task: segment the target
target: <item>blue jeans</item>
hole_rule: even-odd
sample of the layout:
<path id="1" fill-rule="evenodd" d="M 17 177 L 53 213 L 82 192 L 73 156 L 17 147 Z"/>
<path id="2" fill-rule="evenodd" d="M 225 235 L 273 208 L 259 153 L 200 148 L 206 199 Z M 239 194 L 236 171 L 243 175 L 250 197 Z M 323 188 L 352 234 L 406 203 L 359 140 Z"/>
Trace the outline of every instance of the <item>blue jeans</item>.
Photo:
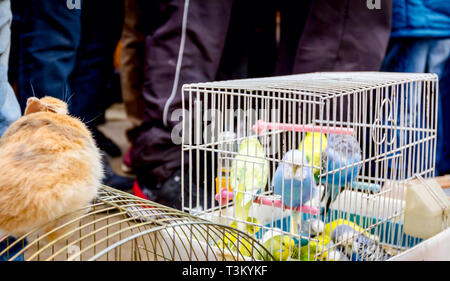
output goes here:
<path id="1" fill-rule="evenodd" d="M 436 157 L 436 174 L 441 175 L 450 173 L 450 147 L 445 145 L 446 139 L 450 139 L 450 103 L 450 38 L 434 38 L 430 39 L 408 38 L 396 38 L 391 40 L 389 49 L 382 66 L 382 71 L 398 72 L 435 73 L 439 76 L 439 94 L 438 117 Z"/>
<path id="2" fill-rule="evenodd" d="M 10 125 L 10 124 L 20 117 L 20 109 L 13 91 L 8 82 L 8 78 L 7 74 L 10 45 L 10 26 L 12 18 L 10 7 L 10 0 L 0 0 L 0 137 Z"/>
<path id="3" fill-rule="evenodd" d="M 105 93 L 113 75 L 113 52 L 120 37 L 122 20 L 115 14 L 120 8 L 116 5 L 121 1 L 113 0 L 81 1 L 81 10 L 76 7 L 69 8 L 66 0 L 22 0 L 25 7 L 21 14 L 17 16 L 20 31 L 19 42 L 18 97 L 22 110 L 26 107 L 26 99 L 34 95 L 38 97 L 47 96 L 52 96 L 69 102 L 69 112 L 87 122 L 100 117 L 106 108 L 105 101 L 109 98 Z M 88 125 L 94 126 L 95 122 Z"/>
<path id="4" fill-rule="evenodd" d="M 5 132 L 9 125 L 20 117 L 20 108 L 18 102 L 12 89 L 8 82 L 7 77 L 7 68 L 3 65 L 0 64 L 0 137 Z"/>
<path id="5" fill-rule="evenodd" d="M 9 125 L 20 117 L 20 108 L 14 93 L 8 81 L 8 74 L 7 76 L 8 67 L 10 44 L 10 26 L 12 18 L 9 0 L 0 0 L 0 138 L 9 126 Z M 6 254 L 0 256 L 0 261 L 5 260 L 9 257 L 13 256 L 22 249 L 23 245 L 22 243 L 18 243 Z M 11 243 L 15 239 L 11 237 L 0 243 L 0 253 L 7 247 L 8 243 Z M 20 255 L 14 260 L 22 260 L 24 256 Z M 0 237 L 1 240 L 4 237 Z"/>
<path id="6" fill-rule="evenodd" d="M 48 1 L 26 0 L 23 4 L 27 6 L 20 16 L 19 58 L 18 91 L 19 101 L 23 110 L 25 108 L 27 98 L 34 95 L 41 97 L 47 95 L 66 100 L 65 96 L 69 93 L 70 97 L 70 89 L 66 88 L 69 84 L 69 77 L 75 67 L 76 56 L 81 34 L 81 10 L 68 8 L 65 1 L 60 0 L 56 1 L 52 0 Z"/>

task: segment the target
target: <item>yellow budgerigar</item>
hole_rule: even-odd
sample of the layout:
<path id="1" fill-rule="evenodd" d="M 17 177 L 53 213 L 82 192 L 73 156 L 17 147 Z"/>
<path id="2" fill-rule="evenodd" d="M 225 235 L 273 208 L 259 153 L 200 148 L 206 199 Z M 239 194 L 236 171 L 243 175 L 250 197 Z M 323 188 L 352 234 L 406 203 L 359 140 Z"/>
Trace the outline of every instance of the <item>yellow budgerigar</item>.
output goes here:
<path id="1" fill-rule="evenodd" d="M 234 233 L 228 232 L 226 232 L 222 240 L 220 240 L 216 242 L 216 246 L 224 250 L 227 250 L 233 252 L 237 250 L 239 250 L 240 254 L 243 256 L 252 257 L 253 253 L 253 248 L 249 240 L 244 237 L 241 237 L 238 241 L 238 235 Z"/>
<path id="2" fill-rule="evenodd" d="M 325 135 L 321 133 L 315 132 L 313 133 L 307 132 L 298 149 L 304 151 L 305 154 L 309 163 L 314 165 L 316 167 L 321 167 L 321 157 L 320 159 L 322 153 L 325 149 L 327 145 L 327 139 Z M 321 170 L 317 169 L 313 169 L 313 173 L 316 178 Z"/>
<path id="3" fill-rule="evenodd" d="M 354 223 L 350 221 L 342 219 L 338 219 L 326 224 L 325 227 L 325 235 L 326 235 L 332 238 L 341 234 L 341 229 L 339 229 L 339 233 L 334 232 L 336 230 L 338 226 L 345 226 L 345 229 L 350 229 L 355 232 L 358 233 L 366 234 L 367 233 L 363 233 L 363 229 L 361 227 Z"/>
<path id="4" fill-rule="evenodd" d="M 238 155 L 233 159 L 230 172 L 230 181 L 232 189 L 236 192 L 235 200 L 236 212 L 236 218 L 247 222 L 250 209 L 250 207 L 255 195 L 261 192 L 267 184 L 269 171 L 269 162 L 266 158 L 263 146 L 255 136 L 242 141 L 239 147 Z M 246 227 L 244 223 L 239 223 L 237 228 L 245 232 L 246 231 Z"/>
<path id="5" fill-rule="evenodd" d="M 300 257 L 302 261 L 347 261 L 348 259 L 346 255 L 340 251 L 335 247 L 333 247 L 333 243 L 330 237 L 326 235 L 319 235 L 312 240 L 305 246 L 301 247 L 300 252 Z"/>

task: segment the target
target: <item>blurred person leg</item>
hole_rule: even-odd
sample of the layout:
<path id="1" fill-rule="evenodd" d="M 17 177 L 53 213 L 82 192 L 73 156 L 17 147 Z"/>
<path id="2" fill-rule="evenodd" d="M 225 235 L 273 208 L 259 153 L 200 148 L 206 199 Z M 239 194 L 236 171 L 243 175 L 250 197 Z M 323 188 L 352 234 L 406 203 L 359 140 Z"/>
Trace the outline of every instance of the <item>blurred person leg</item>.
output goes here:
<path id="1" fill-rule="evenodd" d="M 447 114 L 443 110 L 449 106 L 449 82 L 450 38 L 392 38 L 390 43 L 388 52 L 384 61 L 382 71 L 399 72 L 426 73 L 436 73 L 439 78 L 438 126 L 437 131 L 436 163 L 440 163 L 436 167 L 436 171 L 438 175 L 444 175 L 450 173 L 450 150 L 445 149 L 445 144 L 448 137 L 448 132 L 444 129 L 449 127 Z M 417 116 L 418 104 L 418 100 L 408 108 L 407 122 L 415 122 L 410 118 Z"/>
<path id="2" fill-rule="evenodd" d="M 20 107 L 17 100 L 15 95 L 8 81 L 7 76 L 7 67 L 0 63 L 0 137 L 4 133 L 11 123 L 20 118 L 21 114 Z"/>
<path id="3" fill-rule="evenodd" d="M 144 14 L 142 4 L 137 0 L 125 0 L 124 17 L 124 24 L 122 32 L 121 41 L 120 70 L 120 78 L 123 101 L 127 115 L 133 126 L 127 131 L 131 131 L 142 123 L 144 112 L 144 99 L 142 94 L 142 90 L 144 71 L 145 47 L 145 32 L 141 28 Z M 124 154 L 121 169 L 127 173 L 133 173 L 130 154 L 132 149 L 132 145 L 135 140 L 131 138 L 132 133 L 128 135 L 131 146 Z"/>
<path id="4" fill-rule="evenodd" d="M 10 5 L 10 0 L 0 0 L 0 138 L 11 123 L 18 119 L 20 116 L 20 107 L 12 89 L 8 81 L 8 67 L 10 47 L 10 40 L 11 36 L 10 27 L 12 19 L 12 15 Z M 26 240 L 24 244 L 20 243 L 10 249 L 9 252 L 0 256 L 0 261 L 3 261 L 10 257 L 14 256 L 18 252 L 22 250 L 26 245 Z M 10 237 L 6 239 L 0 232 L 0 252 L 1 252 L 15 241 L 15 238 Z M 19 255 L 15 260 L 18 261 L 23 259 L 23 255 Z"/>
<path id="5" fill-rule="evenodd" d="M 23 111 L 25 107 L 27 98 L 35 95 L 36 97 L 51 96 L 67 101 L 70 95 L 70 78 L 75 66 L 77 51 L 80 42 L 81 34 L 81 9 L 75 6 L 70 8 L 65 0 L 22 0 L 23 10 L 19 41 L 19 49 L 18 94 L 19 102 Z M 69 109 L 73 108 L 69 104 Z"/>
<path id="6" fill-rule="evenodd" d="M 181 89 L 182 84 L 196 82 L 213 81 L 216 77 L 223 49 L 231 11 L 232 1 L 205 1 L 193 0 L 187 1 L 174 0 L 170 1 L 158 1 L 158 8 L 155 12 L 157 19 L 156 28 L 146 38 L 143 96 L 145 100 L 145 110 L 143 123 L 136 132 L 136 141 L 131 152 L 132 164 L 137 173 L 137 186 L 148 198 L 176 208 L 181 208 L 181 172 L 181 146 L 173 143 L 171 136 L 172 128 L 182 120 L 172 118 L 172 112 L 176 109 L 180 109 L 182 100 Z M 183 15 L 185 11 L 188 19 L 183 27 Z M 186 182 L 191 181 L 186 176 Z M 182 37 L 186 42 L 181 42 Z M 203 201 L 198 203 L 203 206 Z M 198 206 L 194 201 L 194 207 Z M 179 62 L 181 67 L 177 68 Z"/>
<path id="7" fill-rule="evenodd" d="M 276 10 L 277 4 L 270 0 L 247 0 L 245 1 L 234 1 L 232 7 L 226 39 L 218 72 L 215 81 L 248 78 L 272 76 L 273 75 L 277 58 L 276 31 Z"/>
<path id="8" fill-rule="evenodd" d="M 145 33 L 139 28 L 139 21 L 144 14 L 140 8 L 139 3 L 135 0 L 127 0 L 125 3 L 125 10 L 124 24 L 121 39 L 122 50 L 121 48 L 120 71 L 122 92 L 123 102 L 124 102 L 127 115 L 134 126 L 138 126 L 142 122 L 144 109 L 142 92 L 144 65 L 143 63 L 145 52 Z"/>
<path id="9" fill-rule="evenodd" d="M 71 114 L 80 118 L 89 126 L 100 149 L 105 151 L 105 143 L 95 126 L 105 109 L 104 87 L 112 73 L 113 52 L 115 47 L 111 47 L 114 36 L 114 30 L 118 30 L 116 44 L 121 30 L 121 17 L 114 18 L 114 14 L 108 11 L 108 5 L 118 2 L 110 1 L 98 10 L 94 9 L 96 1 L 34 0 L 23 0 L 26 5 L 23 11 L 20 29 L 18 84 L 19 99 L 22 107 L 25 107 L 27 98 L 34 95 L 38 97 L 51 96 L 59 98 L 68 102 Z M 132 181 L 128 178 L 119 176 L 109 165 L 105 154 L 103 160 L 105 172 L 104 184 L 120 189 L 128 189 L 132 187 Z M 103 13 L 112 15 L 113 21 L 102 23 L 95 22 L 94 18 L 101 22 L 105 16 L 99 17 Z M 84 23 L 82 29 L 82 18 L 84 2 L 88 3 L 87 11 L 83 19 Z M 80 3 L 80 6 L 72 6 L 67 3 Z M 110 56 L 106 52 L 112 48 Z M 115 23 L 120 27 L 114 28 Z"/>
<path id="10" fill-rule="evenodd" d="M 309 12 L 312 0 L 292 1 L 286 0 L 278 1 L 279 18 L 278 53 L 276 64 L 275 75 L 288 75 L 293 73 L 293 70 L 295 58 L 300 39 L 304 29 Z"/>
<path id="11" fill-rule="evenodd" d="M 378 71 L 382 63 L 388 43 L 391 28 L 392 6 L 392 0 L 382 1 L 381 9 L 369 9 L 366 1 L 340 0 L 323 0 L 311 2 L 307 19 L 299 41 L 292 69 L 293 73 L 304 73 L 322 71 Z"/>
<path id="12" fill-rule="evenodd" d="M 97 0 L 95 1 L 84 1 L 82 5 L 81 24 L 82 25 L 80 42 L 77 50 L 75 66 L 73 71 L 70 77 L 71 93 L 70 101 L 72 114 L 79 117 L 89 126 L 97 143 L 100 148 L 111 156 L 116 157 L 121 155 L 120 148 L 110 139 L 103 134 L 96 126 L 104 122 L 104 115 L 107 108 L 118 99 L 117 98 L 114 91 L 121 91 L 112 87 L 115 78 L 113 60 L 114 52 L 119 41 L 123 22 L 123 0 Z"/>
<path id="13" fill-rule="evenodd" d="M 443 69 L 439 84 L 439 110 L 437 140 L 437 155 L 436 163 L 439 163 L 436 166 L 438 175 L 446 175 L 450 174 L 450 149 L 448 149 L 448 141 L 450 138 L 450 112 L 445 110 L 446 109 L 450 108 L 450 58 L 447 58 L 446 62 Z"/>
<path id="14" fill-rule="evenodd" d="M 114 78 L 113 56 L 120 37 L 123 21 L 123 0 L 96 0 L 96 1 L 83 1 L 81 18 L 82 26 L 81 37 L 74 70 L 71 76 L 72 95 L 71 102 L 73 114 L 80 117 L 90 129 L 100 149 L 111 156 L 120 156 L 121 152 L 119 147 L 96 127 L 103 122 L 105 111 L 115 100 L 113 89 L 110 86 Z M 120 176 L 110 167 L 105 153 L 103 153 L 103 161 L 105 173 L 103 184 L 122 190 L 132 189 L 133 179 Z"/>
<path id="15" fill-rule="evenodd" d="M 19 65 L 19 40 L 21 32 L 22 12 L 21 12 L 24 8 L 19 1 L 12 1 L 11 4 L 12 15 L 11 30 L 11 46 L 10 50 L 9 59 L 8 75 L 9 81 L 16 94 L 17 92 L 17 81 Z"/>
<path id="16" fill-rule="evenodd" d="M 12 15 L 9 0 L 0 0 L 0 137 L 10 125 L 10 124 L 19 118 L 21 114 L 19 105 L 14 93 L 8 81 L 8 68 L 10 48 L 10 40 L 11 36 L 10 27 L 12 19 Z"/>

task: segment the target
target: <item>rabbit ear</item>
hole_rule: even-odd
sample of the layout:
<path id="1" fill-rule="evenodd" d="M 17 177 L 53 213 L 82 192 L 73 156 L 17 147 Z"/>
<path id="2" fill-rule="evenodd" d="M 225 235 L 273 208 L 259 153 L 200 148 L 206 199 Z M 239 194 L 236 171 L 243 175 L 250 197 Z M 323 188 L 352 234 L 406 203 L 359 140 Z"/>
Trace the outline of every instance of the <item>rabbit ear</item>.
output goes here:
<path id="1" fill-rule="evenodd" d="M 42 111 L 43 109 L 42 103 L 41 102 L 38 98 L 32 97 L 27 100 L 27 106 L 25 110 L 25 114 L 23 115 L 26 115 Z"/>

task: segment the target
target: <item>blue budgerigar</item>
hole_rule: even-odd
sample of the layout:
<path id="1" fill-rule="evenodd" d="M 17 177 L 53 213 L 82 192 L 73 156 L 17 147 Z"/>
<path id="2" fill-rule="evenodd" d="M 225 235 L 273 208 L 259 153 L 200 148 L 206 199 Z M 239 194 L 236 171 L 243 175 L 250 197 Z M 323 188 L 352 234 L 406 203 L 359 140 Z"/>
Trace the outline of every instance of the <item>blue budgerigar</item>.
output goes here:
<path id="1" fill-rule="evenodd" d="M 317 192 L 316 184 L 310 167 L 306 167 L 303 165 L 308 165 L 307 159 L 302 151 L 298 150 L 291 150 L 286 153 L 276 171 L 273 180 L 274 193 L 282 196 L 282 200 L 285 205 L 292 208 L 300 206 L 316 196 Z"/>
<path id="2" fill-rule="evenodd" d="M 282 197 L 282 202 L 288 207 L 293 208 L 301 206 L 314 197 L 315 197 L 318 192 L 311 167 L 307 167 L 308 163 L 305 154 L 300 150 L 290 150 L 285 154 L 276 171 L 274 176 L 273 183 L 274 193 Z M 299 213 L 295 212 L 293 215 L 291 227 L 291 232 L 296 233 L 298 232 L 298 227 Z"/>
<path id="3" fill-rule="evenodd" d="M 346 135 L 330 134 L 328 138 L 327 146 L 323 153 L 322 159 L 324 170 L 327 174 L 322 179 L 323 183 L 327 184 L 327 209 L 329 208 L 331 201 L 335 200 L 342 188 L 353 183 L 356 177 L 360 173 L 362 155 L 360 145 L 356 138 L 350 135 Z"/>
<path id="4" fill-rule="evenodd" d="M 348 255 L 351 261 L 383 261 L 388 259 L 392 257 L 389 253 L 387 253 L 377 241 L 373 239 L 362 234 L 356 236 L 352 243 L 347 246 L 347 252 L 351 251 L 351 256 L 349 253 Z"/>
<path id="5" fill-rule="evenodd" d="M 365 261 L 375 261 L 386 260 L 391 257 L 378 242 L 378 238 L 365 232 L 362 232 L 361 228 L 352 223 L 340 220 L 338 223 L 333 223 L 331 227 L 327 225 L 325 230 L 330 230 L 332 242 L 338 243 L 350 260 Z"/>

